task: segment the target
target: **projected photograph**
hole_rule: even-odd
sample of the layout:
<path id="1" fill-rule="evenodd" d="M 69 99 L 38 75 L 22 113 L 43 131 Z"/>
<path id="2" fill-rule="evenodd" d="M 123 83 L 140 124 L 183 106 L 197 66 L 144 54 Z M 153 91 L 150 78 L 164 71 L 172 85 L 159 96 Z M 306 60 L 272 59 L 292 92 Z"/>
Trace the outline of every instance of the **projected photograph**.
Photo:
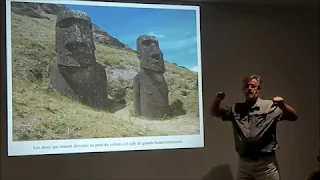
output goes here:
<path id="1" fill-rule="evenodd" d="M 77 152 L 112 151 L 127 150 L 203 147 L 201 64 L 199 7 L 195 6 L 116 3 L 85 1 L 7 1 L 8 98 L 8 122 L 9 154 L 21 155 L 66 153 Z"/>

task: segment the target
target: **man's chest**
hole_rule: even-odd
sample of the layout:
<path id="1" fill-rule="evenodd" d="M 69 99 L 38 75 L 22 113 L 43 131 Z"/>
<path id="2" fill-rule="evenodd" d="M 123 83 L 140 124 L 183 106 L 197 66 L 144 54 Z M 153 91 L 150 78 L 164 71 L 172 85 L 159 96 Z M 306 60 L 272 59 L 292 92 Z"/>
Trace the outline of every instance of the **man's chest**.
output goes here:
<path id="1" fill-rule="evenodd" d="M 237 108 L 234 112 L 234 118 L 235 122 L 237 125 L 247 137 L 250 136 L 255 136 L 261 133 L 266 131 L 275 121 L 274 113 L 272 113 L 273 109 L 272 106 L 256 106 L 254 107 L 249 107 L 251 108 L 245 107 Z"/>
<path id="2" fill-rule="evenodd" d="M 252 112 L 249 111 L 245 112 L 234 112 L 234 118 L 237 123 L 242 125 L 245 126 L 253 126 L 258 127 L 262 126 L 267 123 L 271 121 L 272 121 L 272 117 L 268 116 L 268 112 L 258 111 L 256 111 Z"/>

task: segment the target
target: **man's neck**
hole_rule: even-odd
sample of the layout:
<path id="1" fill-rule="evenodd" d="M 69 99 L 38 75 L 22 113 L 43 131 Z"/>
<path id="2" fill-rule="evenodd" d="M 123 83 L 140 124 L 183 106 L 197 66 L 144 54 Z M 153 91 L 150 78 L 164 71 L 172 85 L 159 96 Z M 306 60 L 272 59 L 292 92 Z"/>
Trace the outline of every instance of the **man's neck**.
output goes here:
<path id="1" fill-rule="evenodd" d="M 246 104 L 251 105 L 249 106 L 253 106 L 257 101 L 259 97 L 252 99 L 246 99 Z"/>

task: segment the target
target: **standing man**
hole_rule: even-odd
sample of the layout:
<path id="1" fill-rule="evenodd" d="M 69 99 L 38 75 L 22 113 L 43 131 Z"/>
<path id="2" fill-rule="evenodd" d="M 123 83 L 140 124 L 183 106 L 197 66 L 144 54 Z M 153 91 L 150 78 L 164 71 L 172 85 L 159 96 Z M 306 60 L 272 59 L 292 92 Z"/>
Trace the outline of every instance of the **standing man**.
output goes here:
<path id="1" fill-rule="evenodd" d="M 233 126 L 236 150 L 239 155 L 238 180 L 280 180 L 280 175 L 277 160 L 274 152 L 279 148 L 276 137 L 276 126 L 278 121 L 282 120 L 297 121 L 297 116 L 293 108 L 286 104 L 282 97 L 274 97 L 273 100 L 268 100 L 260 98 L 260 94 L 262 82 L 260 77 L 256 75 L 252 75 L 244 78 L 242 88 L 245 98 L 244 102 L 235 103 L 233 106 L 224 106 L 220 105 L 225 97 L 225 93 L 221 92 L 218 92 L 210 110 L 212 116 L 221 118 L 224 121 L 231 121 Z"/>

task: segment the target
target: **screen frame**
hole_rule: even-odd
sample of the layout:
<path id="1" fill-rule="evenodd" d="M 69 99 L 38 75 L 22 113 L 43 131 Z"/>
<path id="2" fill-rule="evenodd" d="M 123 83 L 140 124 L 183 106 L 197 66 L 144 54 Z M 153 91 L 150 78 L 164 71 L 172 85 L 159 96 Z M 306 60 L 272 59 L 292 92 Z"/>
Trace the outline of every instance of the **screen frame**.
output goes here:
<path id="1" fill-rule="evenodd" d="M 197 14 L 197 37 L 198 41 L 197 45 L 198 51 L 198 85 L 199 107 L 200 129 L 200 134 L 195 136 L 195 135 L 167 136 L 158 136 L 155 138 L 159 138 L 163 141 L 169 141 L 174 138 L 179 142 L 179 137 L 183 137 L 190 138 L 188 142 L 198 142 L 193 145 L 187 144 L 181 146 L 173 144 L 171 146 L 167 145 L 155 147 L 137 148 L 131 148 L 119 149 L 119 148 L 104 150 L 106 149 L 96 150 L 95 151 L 86 149 L 86 148 L 69 151 L 51 152 L 47 151 L 34 153 L 27 153 L 11 152 L 10 150 L 14 142 L 12 142 L 12 122 L 9 121 L 9 117 L 12 117 L 11 106 L 12 108 L 11 84 L 12 86 L 11 67 L 11 48 L 6 48 L 6 53 L 7 57 L 6 66 L 7 95 L 6 99 L 7 105 L 7 126 L 6 124 L 7 130 L 6 134 L 7 146 L 7 156 L 23 156 L 38 155 L 61 154 L 91 153 L 99 152 L 122 151 L 150 150 L 174 149 L 188 148 L 203 148 L 204 146 L 203 109 L 203 84 L 202 86 L 203 79 L 203 75 L 201 63 L 201 48 L 200 9 L 200 5 L 178 5 L 170 3 L 165 2 L 159 3 L 130 2 L 113 1 L 106 2 L 92 1 L 78 1 L 68 0 L 70 1 L 59 0 L 43 2 L 42 0 L 6 0 L 6 25 L 5 23 L 6 31 L 6 47 L 11 47 L 11 42 L 7 39 L 11 39 L 11 29 L 9 28 L 11 25 L 11 6 L 9 2 L 25 2 L 46 3 L 53 4 L 51 3 L 63 4 L 66 2 L 69 4 L 80 4 L 89 3 L 92 5 L 101 5 L 105 3 L 116 5 L 122 5 L 127 7 L 128 5 L 139 6 L 151 5 L 155 6 L 159 8 L 168 7 L 175 9 L 179 8 L 184 9 L 191 9 L 196 10 Z M 71 140 L 49 140 L 50 142 L 53 141 L 60 143 L 68 143 L 70 141 L 81 144 L 84 140 L 88 140 L 93 141 L 94 139 L 75 139 Z M 105 138 L 109 140 L 114 140 L 121 141 L 121 139 L 117 138 Z M 96 143 L 101 143 L 101 138 L 95 139 Z M 135 139 L 138 137 L 126 138 L 126 140 L 130 140 Z M 35 143 L 40 141 L 30 141 L 27 143 Z M 155 137 L 149 136 L 150 140 L 154 140 Z M 45 143 L 42 140 L 41 143 Z"/>

